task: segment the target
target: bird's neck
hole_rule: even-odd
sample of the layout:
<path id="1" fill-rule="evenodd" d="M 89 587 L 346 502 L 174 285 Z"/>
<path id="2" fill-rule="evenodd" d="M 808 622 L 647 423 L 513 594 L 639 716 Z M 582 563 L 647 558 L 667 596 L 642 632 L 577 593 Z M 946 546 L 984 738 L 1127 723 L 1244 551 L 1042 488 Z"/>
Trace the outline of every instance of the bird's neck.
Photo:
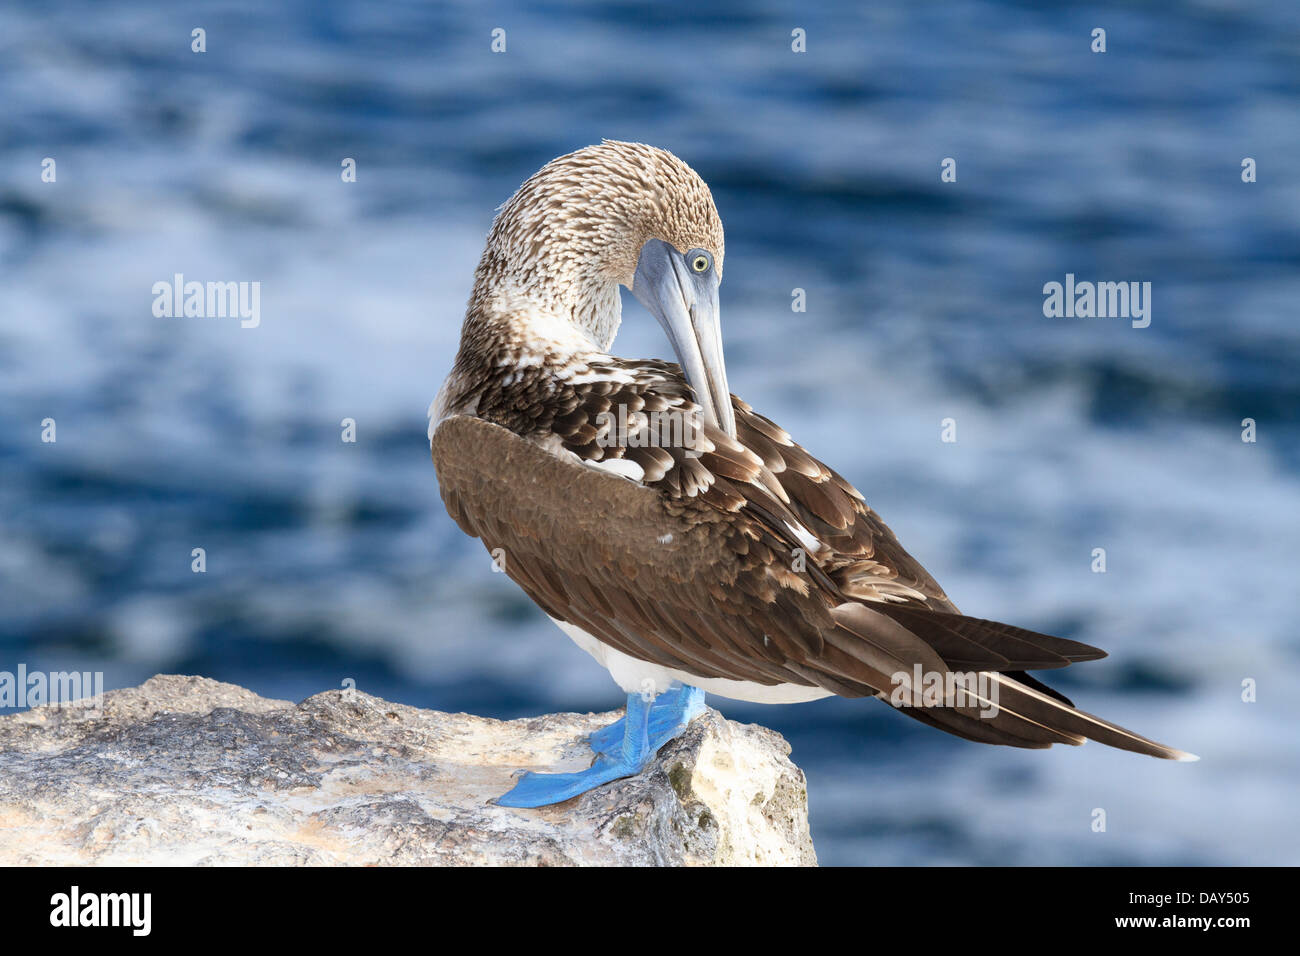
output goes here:
<path id="1" fill-rule="evenodd" d="M 534 258 L 522 262 L 504 261 L 486 253 L 479 268 L 466 317 L 466 330 L 475 325 L 497 328 L 523 343 L 534 343 L 538 348 L 577 352 L 594 351 L 609 352 L 621 322 L 621 300 L 618 283 L 591 270 L 584 261 L 551 256 Z"/>
<path id="2" fill-rule="evenodd" d="M 581 282 L 561 269 L 516 271 L 500 268 L 485 270 L 481 265 L 464 323 L 458 356 L 438 402 L 444 414 L 470 409 L 485 394 L 520 382 L 525 376 L 545 391 L 548 376 L 609 353 L 621 320 L 621 301 L 618 283 L 600 280 Z"/>

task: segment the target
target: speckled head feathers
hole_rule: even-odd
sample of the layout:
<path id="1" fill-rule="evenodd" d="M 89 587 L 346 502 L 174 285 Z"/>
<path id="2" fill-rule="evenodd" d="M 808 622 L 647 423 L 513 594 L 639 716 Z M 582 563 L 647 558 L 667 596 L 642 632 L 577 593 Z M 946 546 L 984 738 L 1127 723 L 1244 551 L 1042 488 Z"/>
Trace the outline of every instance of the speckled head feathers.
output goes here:
<path id="1" fill-rule="evenodd" d="M 462 335 L 462 351 L 485 350 L 500 342 L 516 342 L 523 348 L 547 346 L 572 351 L 610 349 L 621 320 L 620 285 L 631 288 L 641 248 L 652 238 L 666 241 L 682 252 L 701 247 L 712 254 L 719 277 L 723 266 L 723 229 L 707 185 L 689 166 L 667 151 L 649 145 L 608 141 L 554 159 L 529 178 L 497 212 L 480 261 Z"/>
<path id="2" fill-rule="evenodd" d="M 525 182 L 500 211 L 488 241 L 511 258 L 524 262 L 537 258 L 579 261 L 622 285 L 630 286 L 641 248 L 648 239 L 664 239 L 682 252 L 699 247 L 713 254 L 720 274 L 724 260 L 723 229 L 708 186 L 687 164 L 668 151 L 643 144 L 607 140 L 552 160 Z"/>

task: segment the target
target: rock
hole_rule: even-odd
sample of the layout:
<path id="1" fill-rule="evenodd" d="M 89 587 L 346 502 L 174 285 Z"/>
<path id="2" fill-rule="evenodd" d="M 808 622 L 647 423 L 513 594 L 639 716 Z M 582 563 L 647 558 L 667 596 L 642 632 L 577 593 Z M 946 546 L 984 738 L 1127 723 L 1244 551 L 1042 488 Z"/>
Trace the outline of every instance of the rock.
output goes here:
<path id="1" fill-rule="evenodd" d="M 564 772 L 588 766 L 592 756 L 584 738 L 618 715 L 556 714 L 510 722 L 417 709 L 349 690 L 323 692 L 298 704 L 262 698 L 243 688 L 198 677 L 156 676 L 139 687 L 106 693 L 101 717 L 79 718 L 46 706 L 0 718 L 0 865 L 66 864 L 627 865 L 816 865 L 808 828 L 805 777 L 788 759 L 789 745 L 776 733 L 759 726 L 736 724 L 709 709 L 645 771 L 554 807 L 532 810 L 501 808 L 486 801 L 510 789 L 515 768 Z"/>

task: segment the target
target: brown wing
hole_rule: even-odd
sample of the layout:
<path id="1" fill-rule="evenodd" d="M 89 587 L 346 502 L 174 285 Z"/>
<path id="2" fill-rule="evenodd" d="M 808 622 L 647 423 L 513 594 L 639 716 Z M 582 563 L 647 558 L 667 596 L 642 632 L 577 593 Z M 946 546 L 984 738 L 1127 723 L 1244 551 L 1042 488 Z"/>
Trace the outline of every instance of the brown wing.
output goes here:
<path id="1" fill-rule="evenodd" d="M 1007 671 L 1063 667 L 1072 662 L 1105 657 L 1098 648 L 982 619 L 964 617 L 852 485 L 797 444 L 784 430 L 733 396 L 738 435 L 733 440 L 712 426 L 697 424 L 698 409 L 678 367 L 664 361 L 619 361 L 595 370 L 600 374 L 592 383 L 571 388 L 563 398 L 562 413 L 548 421 L 547 434 L 582 461 L 606 464 L 613 458 L 635 463 L 643 473 L 640 482 L 662 494 L 669 508 L 707 506 L 705 510 L 733 517 L 741 533 L 734 546 L 755 548 L 762 563 L 775 562 L 788 568 L 806 567 L 805 575 L 831 606 L 851 600 L 871 601 L 934 647 L 952 666 Z M 684 416 L 693 420 L 688 430 L 666 428 Z M 616 418 L 622 429 L 613 433 L 607 425 Z M 821 545 L 812 551 L 810 538 Z"/>
<path id="2" fill-rule="evenodd" d="M 844 696 L 890 696 L 898 674 L 952 672 L 947 656 L 984 668 L 1056 666 L 1102 654 L 1086 645 L 961 616 L 851 487 L 792 443 L 781 431 L 738 403 L 738 442 L 708 427 L 693 448 L 593 444 L 577 406 L 570 410 L 566 428 L 551 432 L 574 457 L 562 457 L 497 425 L 470 417 L 452 417 L 439 425 L 431 443 L 444 503 L 461 528 L 501 554 L 505 572 L 553 617 L 573 623 L 625 654 L 702 677 L 822 687 Z M 972 694 L 964 707 L 906 708 L 904 713 L 967 738 L 1028 748 L 1083 741 L 1084 736 L 1152 755 L 1175 756 L 1179 753 L 1083 714 L 1058 699 L 1008 677 L 999 682 L 999 711 L 991 720 L 980 716 L 989 703 Z M 644 485 L 581 464 L 619 456 L 646 466 Z M 605 381 L 582 397 L 588 411 L 620 402 L 619 388 Z M 834 545 L 807 555 L 795 525 Z M 848 593 L 866 574 L 872 577 L 870 603 Z M 761 432 L 770 446 L 754 451 L 743 440 L 748 430 Z"/>
<path id="3" fill-rule="evenodd" d="M 448 511 L 466 533 L 481 538 L 490 551 L 500 549 L 505 572 L 551 616 L 575 624 L 628 655 L 706 677 L 723 677 L 766 684 L 814 684 L 789 664 L 819 653 L 824 632 L 834 626 L 830 611 L 807 574 L 798 574 L 777 558 L 783 545 L 759 524 L 733 512 L 721 512 L 700 498 L 671 500 L 656 490 L 561 458 L 499 426 L 466 416 L 441 422 L 433 437 L 433 452 L 442 496 Z"/>
<path id="4" fill-rule="evenodd" d="M 956 613 L 956 608 L 930 574 L 904 550 L 892 531 L 866 503 L 859 491 L 833 469 L 814 458 L 777 425 L 753 410 L 747 403 L 733 396 L 738 442 L 758 453 L 789 496 L 792 511 L 813 535 L 828 546 L 830 553 L 818 557 L 845 597 L 915 604 L 924 608 Z"/>

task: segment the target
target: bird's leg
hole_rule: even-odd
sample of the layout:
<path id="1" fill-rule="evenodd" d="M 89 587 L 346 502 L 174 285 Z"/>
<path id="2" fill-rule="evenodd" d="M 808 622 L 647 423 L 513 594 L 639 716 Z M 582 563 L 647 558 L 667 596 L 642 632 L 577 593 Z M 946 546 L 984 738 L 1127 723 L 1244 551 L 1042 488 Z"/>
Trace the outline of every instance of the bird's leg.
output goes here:
<path id="1" fill-rule="evenodd" d="M 652 760 L 658 748 L 681 732 L 692 717 L 703 709 L 703 692 L 695 688 L 681 688 L 681 693 L 665 704 L 658 719 L 652 719 L 657 699 L 646 700 L 640 693 L 628 694 L 626 716 L 615 723 L 621 727 L 621 737 L 599 753 L 589 769 L 573 773 L 547 774 L 528 772 L 521 776 L 513 789 L 495 801 L 500 806 L 532 808 L 559 803 L 586 792 L 602 784 L 638 773 Z"/>
<path id="2" fill-rule="evenodd" d="M 664 744 L 678 736 L 691 720 L 705 709 L 704 691 L 696 687 L 679 685 L 659 695 L 651 705 L 648 732 L 648 736 L 651 750 L 656 753 Z M 621 718 L 613 723 L 591 734 L 589 741 L 592 750 L 599 754 L 614 755 L 621 744 L 625 731 L 626 718 Z"/>

